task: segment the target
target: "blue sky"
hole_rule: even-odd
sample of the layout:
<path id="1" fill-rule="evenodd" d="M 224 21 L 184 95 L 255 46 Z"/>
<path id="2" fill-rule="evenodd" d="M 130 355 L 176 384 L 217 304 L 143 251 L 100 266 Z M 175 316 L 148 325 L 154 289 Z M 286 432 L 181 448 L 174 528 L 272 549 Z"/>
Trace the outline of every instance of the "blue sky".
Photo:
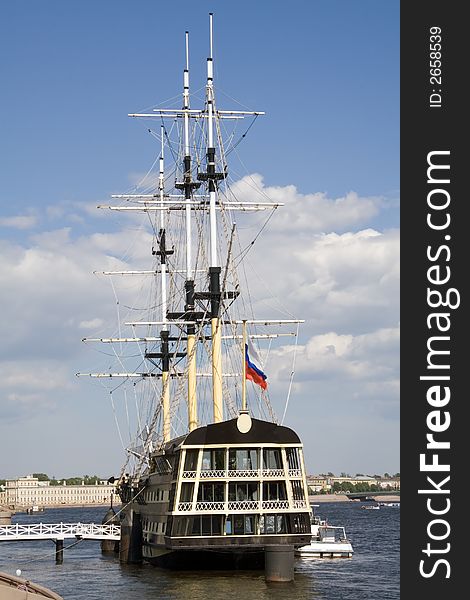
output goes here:
<path id="1" fill-rule="evenodd" d="M 207 53 L 207 12 L 215 12 L 215 80 L 219 105 L 233 106 L 232 97 L 251 109 L 265 110 L 239 149 L 248 173 L 258 174 L 265 191 L 291 201 L 292 235 L 304 245 L 290 247 L 300 271 L 297 314 L 310 320 L 301 340 L 304 353 L 299 362 L 299 410 L 292 404 L 290 422 L 308 442 L 306 448 L 309 471 L 398 472 L 398 329 L 399 123 L 399 1 L 345 0 L 276 2 L 194 2 L 52 1 L 18 1 L 3 4 L 0 31 L 1 96 L 0 129 L 2 150 L 0 231 L 2 251 L 1 297 L 4 335 L 8 342 L 0 354 L 3 382 L 0 387 L 1 445 L 9 448 L 20 435 L 22 449 L 9 461 L 6 477 L 41 470 L 58 476 L 95 471 L 104 475 L 118 470 L 122 455 L 108 431 L 112 426 L 108 405 L 88 396 L 89 388 L 72 377 L 82 366 L 87 351 L 80 346 L 81 326 L 87 314 L 87 292 L 96 281 L 80 271 L 72 282 L 66 279 L 82 255 L 84 269 L 94 270 L 109 249 L 99 235 L 119 231 L 119 219 L 92 214 L 87 208 L 107 200 L 109 194 L 128 190 L 136 174 L 147 171 L 158 150 L 155 139 L 146 132 L 146 125 L 127 118 L 128 114 L 180 94 L 184 57 L 184 30 L 190 30 L 191 88 L 202 87 Z M 292 239 L 276 222 L 260 248 L 266 251 Z M 327 432 L 346 441 L 325 457 L 320 449 L 327 441 Z M 303 214 L 311 229 L 302 228 L 297 214 Z M 321 427 L 317 445 L 311 432 Z M 35 375 L 27 382 L 23 378 L 29 370 Z M 71 439 L 71 429 L 81 432 Z"/>

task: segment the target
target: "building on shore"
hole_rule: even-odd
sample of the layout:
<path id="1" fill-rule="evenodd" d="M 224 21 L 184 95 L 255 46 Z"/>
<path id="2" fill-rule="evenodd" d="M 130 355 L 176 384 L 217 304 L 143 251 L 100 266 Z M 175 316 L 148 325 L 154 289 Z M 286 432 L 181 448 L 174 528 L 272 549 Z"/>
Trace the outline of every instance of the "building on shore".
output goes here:
<path id="1" fill-rule="evenodd" d="M 379 479 L 377 483 L 382 489 L 387 490 L 400 490 L 400 478 L 393 477 L 395 478 L 383 478 Z"/>
<path id="2" fill-rule="evenodd" d="M 385 491 L 396 490 L 400 490 L 400 477 L 389 478 L 376 476 L 372 477 L 365 475 L 350 477 L 352 476 L 343 476 L 339 477 L 332 475 L 309 475 L 307 478 L 307 484 L 312 493 L 329 493 L 336 489 L 337 485 L 350 484 L 354 486 L 361 484 L 372 486 L 377 486 Z"/>
<path id="3" fill-rule="evenodd" d="M 41 507 L 55 506 L 94 505 L 110 504 L 115 492 L 115 485 L 104 480 L 92 485 L 83 483 L 79 485 L 50 485 L 50 481 L 42 481 L 31 475 L 6 481 L 2 504 L 18 509 L 36 506 Z"/>
<path id="4" fill-rule="evenodd" d="M 323 476 L 319 475 L 307 475 L 307 483 L 308 487 L 312 493 L 329 493 L 331 490 L 331 484 L 328 477 Z"/>

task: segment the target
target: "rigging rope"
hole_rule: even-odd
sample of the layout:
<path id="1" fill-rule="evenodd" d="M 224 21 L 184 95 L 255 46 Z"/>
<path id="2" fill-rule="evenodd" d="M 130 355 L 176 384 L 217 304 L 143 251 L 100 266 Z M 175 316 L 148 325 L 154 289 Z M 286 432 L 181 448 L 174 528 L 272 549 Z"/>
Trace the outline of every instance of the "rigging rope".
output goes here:
<path id="1" fill-rule="evenodd" d="M 287 396 L 283 416 L 281 422 L 283 425 L 286 414 L 289 402 L 295 371 L 295 367 L 297 348 L 298 340 L 299 324 L 297 324 L 297 329 L 295 338 L 295 342 L 293 358 L 292 367 L 289 384 Z"/>

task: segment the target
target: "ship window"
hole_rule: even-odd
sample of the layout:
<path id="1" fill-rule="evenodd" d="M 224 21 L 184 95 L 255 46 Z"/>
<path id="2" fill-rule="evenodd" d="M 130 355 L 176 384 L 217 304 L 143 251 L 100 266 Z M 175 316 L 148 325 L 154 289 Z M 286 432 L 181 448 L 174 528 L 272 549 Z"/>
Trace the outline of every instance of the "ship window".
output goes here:
<path id="1" fill-rule="evenodd" d="M 187 518 L 183 517 L 174 517 L 173 524 L 173 534 L 174 536 L 178 536 L 185 535 L 185 530 L 187 522 Z"/>
<path id="2" fill-rule="evenodd" d="M 294 481 L 291 481 L 293 497 L 294 500 L 303 500 L 305 499 L 303 486 L 302 482 L 297 480 L 292 480 Z"/>
<path id="3" fill-rule="evenodd" d="M 222 529 L 222 525 L 223 515 L 213 515 L 212 518 L 212 535 L 221 535 Z"/>
<path id="4" fill-rule="evenodd" d="M 286 485 L 284 481 L 280 482 L 265 482 L 263 485 L 263 500 L 286 500 L 287 496 L 286 491 Z"/>
<path id="5" fill-rule="evenodd" d="M 183 482 L 181 486 L 180 497 L 180 502 L 192 502 L 193 496 L 194 487 L 194 483 L 192 482 Z"/>
<path id="6" fill-rule="evenodd" d="M 201 517 L 202 531 L 202 535 L 211 535 L 211 516 L 209 515 L 207 516 L 203 516 Z"/>
<path id="7" fill-rule="evenodd" d="M 263 469 L 282 469 L 282 459 L 280 449 L 274 448 L 265 448 L 263 451 Z"/>
<path id="8" fill-rule="evenodd" d="M 260 518 L 260 533 L 269 534 L 287 533 L 286 520 L 286 515 L 262 515 Z"/>
<path id="9" fill-rule="evenodd" d="M 300 463 L 299 449 L 297 448 L 287 448 L 286 451 L 287 458 L 288 464 L 288 468 L 293 470 L 297 470 L 301 468 Z"/>
<path id="10" fill-rule="evenodd" d="M 225 485 L 222 483 L 209 483 L 205 482 L 199 484 L 198 495 L 198 501 L 219 502 L 224 502 L 224 491 Z"/>
<path id="11" fill-rule="evenodd" d="M 225 470 L 225 449 L 207 449 L 203 451 L 202 468 L 204 470 Z"/>
<path id="12" fill-rule="evenodd" d="M 237 535 L 243 535 L 244 533 L 244 515 L 234 515 L 233 519 L 234 525 L 234 534 Z"/>
<path id="13" fill-rule="evenodd" d="M 193 517 L 189 518 L 189 524 L 188 533 L 191 535 L 200 535 L 201 533 L 201 527 L 200 516 L 195 516 L 197 517 Z"/>
<path id="14" fill-rule="evenodd" d="M 293 533 L 310 533 L 311 529 L 309 515 L 304 513 L 298 514 L 290 515 L 292 530 Z"/>
<path id="15" fill-rule="evenodd" d="M 197 450 L 191 449 L 193 450 L 187 450 L 186 453 L 184 467 L 184 471 L 196 471 L 197 467 L 198 453 L 200 452 Z"/>
<path id="16" fill-rule="evenodd" d="M 221 531 L 223 515 L 199 515 L 192 517 L 182 517 L 182 524 L 178 524 L 178 532 L 181 531 L 180 535 L 204 535 L 208 536 L 213 535 L 220 535 Z"/>
<path id="17" fill-rule="evenodd" d="M 254 531 L 255 517 L 256 516 L 252 515 L 250 516 L 246 516 L 244 517 L 245 523 L 245 534 L 254 534 L 255 532 Z"/>
<path id="18" fill-rule="evenodd" d="M 256 449 L 229 449 L 229 470 L 258 470 L 258 454 Z"/>
<path id="19" fill-rule="evenodd" d="M 232 501 L 258 500 L 258 483 L 244 483 L 229 483 L 229 500 Z"/>
<path id="20" fill-rule="evenodd" d="M 226 517 L 225 526 L 225 531 L 227 535 L 256 535 L 257 519 L 257 515 L 230 515 Z"/>

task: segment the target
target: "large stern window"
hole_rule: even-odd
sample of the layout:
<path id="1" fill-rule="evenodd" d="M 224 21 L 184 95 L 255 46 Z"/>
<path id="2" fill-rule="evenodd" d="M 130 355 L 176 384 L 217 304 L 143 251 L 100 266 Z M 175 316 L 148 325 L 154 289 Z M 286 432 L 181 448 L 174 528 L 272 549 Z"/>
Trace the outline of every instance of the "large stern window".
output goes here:
<path id="1" fill-rule="evenodd" d="M 258 470 L 258 451 L 255 449 L 235 449 L 233 448 L 229 450 L 229 470 Z"/>
<path id="2" fill-rule="evenodd" d="M 263 451 L 263 469 L 283 469 L 282 463 L 282 459 L 280 450 L 276 448 L 265 448 Z"/>

